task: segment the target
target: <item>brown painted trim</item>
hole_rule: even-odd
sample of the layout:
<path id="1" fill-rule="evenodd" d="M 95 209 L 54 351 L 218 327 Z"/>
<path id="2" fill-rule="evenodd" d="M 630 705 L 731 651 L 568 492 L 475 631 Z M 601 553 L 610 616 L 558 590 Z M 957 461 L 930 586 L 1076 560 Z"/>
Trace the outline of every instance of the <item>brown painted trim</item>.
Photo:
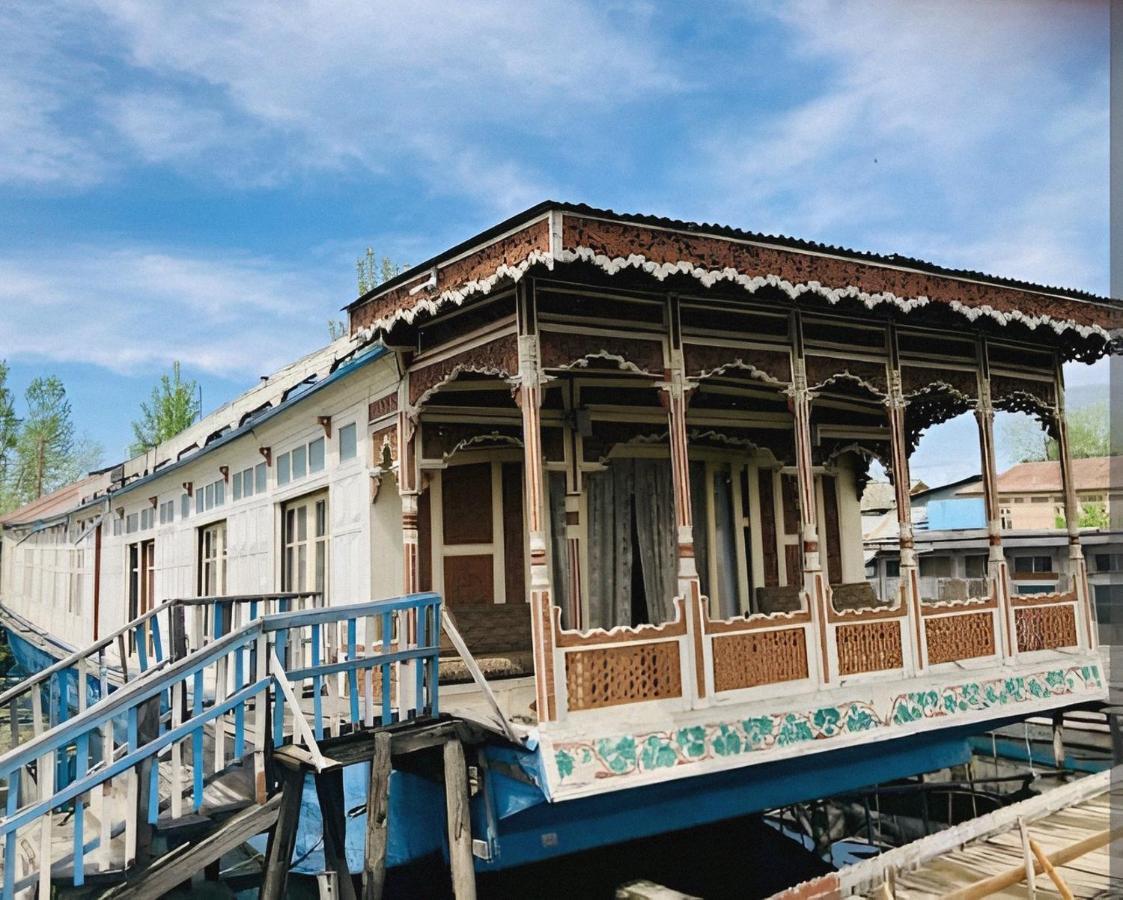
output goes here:
<path id="1" fill-rule="evenodd" d="M 778 630 L 790 627 L 800 627 L 811 623 L 811 614 L 806 611 L 788 613 L 780 612 L 769 614 L 757 614 L 751 617 L 713 620 L 707 616 L 704 621 L 704 630 L 706 634 L 732 634 L 763 630 Z"/>

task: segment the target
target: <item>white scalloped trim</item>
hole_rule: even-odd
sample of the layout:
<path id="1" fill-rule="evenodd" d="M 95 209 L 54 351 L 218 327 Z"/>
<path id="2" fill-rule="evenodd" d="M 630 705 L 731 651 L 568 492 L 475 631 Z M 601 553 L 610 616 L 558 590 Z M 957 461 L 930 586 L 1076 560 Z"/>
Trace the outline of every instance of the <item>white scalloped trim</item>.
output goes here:
<path id="1" fill-rule="evenodd" d="M 805 293 L 812 293 L 822 297 L 833 305 L 847 299 L 857 300 L 871 310 L 883 304 L 892 305 L 907 313 L 932 302 L 925 296 L 902 298 L 890 292 L 867 293 L 852 285 L 844 288 L 827 288 L 817 281 L 794 284 L 775 275 L 745 276 L 731 266 L 715 271 L 684 260 L 674 263 L 657 263 L 640 254 L 610 258 L 587 247 L 579 247 L 575 250 L 561 250 L 556 256 L 547 251 L 534 250 L 523 261 L 514 265 L 502 264 L 490 277 L 467 282 L 458 288 L 445 291 L 433 298 L 418 301 L 414 306 L 377 321 L 358 333 L 365 339 L 399 321 L 411 322 L 421 312 L 434 313 L 448 304 L 459 306 L 474 294 L 487 294 L 507 278 L 516 283 L 532 266 L 541 264 L 552 270 L 555 263 L 585 262 L 593 264 L 610 276 L 629 268 L 641 270 L 661 281 L 672 275 L 691 275 L 708 288 L 724 280 L 739 285 L 751 294 L 766 286 L 781 290 L 793 300 Z M 985 316 L 1003 325 L 1017 321 L 1032 330 L 1042 325 L 1050 327 L 1058 334 L 1071 330 L 1086 338 L 1096 335 L 1106 341 L 1110 340 L 1110 333 L 1098 325 L 1082 326 L 1070 320 L 1058 320 L 1048 316 L 1032 316 L 1017 310 L 1002 313 L 989 305 L 969 306 L 953 300 L 942 304 L 972 321 Z"/>

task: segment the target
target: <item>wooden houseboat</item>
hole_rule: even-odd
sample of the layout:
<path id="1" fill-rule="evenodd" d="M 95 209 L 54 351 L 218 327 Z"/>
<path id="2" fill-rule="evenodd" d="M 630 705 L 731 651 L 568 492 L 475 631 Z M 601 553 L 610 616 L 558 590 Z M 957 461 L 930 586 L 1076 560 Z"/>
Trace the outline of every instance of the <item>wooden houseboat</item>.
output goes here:
<path id="1" fill-rule="evenodd" d="M 0 598 L 14 648 L 37 630 L 81 647 L 170 598 L 310 592 L 329 606 L 428 592 L 438 593 L 469 653 L 444 639 L 440 662 L 440 710 L 478 724 L 468 755 L 480 788 L 471 803 L 476 868 L 500 868 L 794 802 L 963 762 L 973 733 L 1045 712 L 1103 700 L 1107 692 L 1080 543 L 1064 416 L 1063 364 L 1107 355 L 1121 315 L 1117 302 L 1088 294 L 722 227 L 545 202 L 453 247 L 350 303 L 350 335 L 275 375 L 156 450 L 98 477 L 81 496 L 4 520 Z M 951 601 L 923 595 L 909 518 L 909 456 L 924 429 L 966 411 L 977 417 L 989 535 L 989 566 L 979 595 Z M 1030 412 L 1057 438 L 1065 484 L 1070 578 L 1053 593 L 1020 596 L 1008 574 L 995 488 L 994 415 L 999 409 Z M 865 579 L 859 501 L 871 461 L 880 461 L 897 487 L 901 578 L 889 597 Z M 396 796 L 390 828 L 413 841 L 392 862 L 441 847 L 441 835 L 421 834 L 433 799 L 418 779 Z"/>

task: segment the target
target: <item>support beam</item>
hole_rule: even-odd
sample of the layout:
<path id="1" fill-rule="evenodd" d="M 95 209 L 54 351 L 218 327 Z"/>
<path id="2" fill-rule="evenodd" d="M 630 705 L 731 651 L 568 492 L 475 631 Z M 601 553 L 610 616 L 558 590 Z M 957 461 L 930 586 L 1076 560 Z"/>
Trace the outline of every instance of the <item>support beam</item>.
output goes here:
<path id="1" fill-rule="evenodd" d="M 1069 554 L 1069 573 L 1086 626 L 1087 647 L 1092 650 L 1097 646 L 1096 619 L 1087 577 L 1087 568 L 1080 539 L 1080 509 L 1072 469 L 1072 459 L 1068 436 L 1064 397 L 1063 362 L 1058 354 L 1055 364 L 1055 375 L 1054 390 L 1056 405 L 1053 414 L 1057 440 Z"/>
<path id="2" fill-rule="evenodd" d="M 533 287 L 522 280 L 517 288 L 519 366 L 515 398 L 522 414 L 524 458 L 524 505 L 530 552 L 530 600 L 536 691 L 536 710 L 539 721 L 550 721 L 556 717 L 552 589 L 548 568 L 545 499 L 545 482 L 541 438 L 541 390 L 543 379 L 539 364 L 537 331 Z"/>
<path id="3" fill-rule="evenodd" d="M 905 424 L 907 405 L 903 392 L 899 360 L 896 330 L 891 324 L 888 331 L 889 361 L 887 368 L 888 397 L 886 404 L 891 446 L 891 463 L 899 532 L 899 600 L 907 612 L 913 648 L 912 663 L 916 672 L 922 672 L 926 669 L 919 577 L 911 514 L 911 477 L 909 469 L 908 448 Z"/>
<path id="4" fill-rule="evenodd" d="M 346 855 L 346 813 L 342 769 L 333 769 L 316 774 L 314 778 L 322 819 L 325 869 L 336 873 L 339 900 L 356 900 L 353 882 L 349 873 Z"/>
<path id="5" fill-rule="evenodd" d="M 453 896 L 458 900 L 475 900 L 476 891 L 469 808 L 469 792 L 463 746 L 457 739 L 444 744 L 443 755 L 449 851 Z"/>
<path id="6" fill-rule="evenodd" d="M 284 768 L 281 773 L 283 781 L 281 802 L 276 821 L 267 845 L 263 881 L 260 895 L 263 900 L 278 900 L 286 896 L 287 879 L 298 831 L 304 780 L 304 770 Z"/>
<path id="7" fill-rule="evenodd" d="M 383 730 L 374 734 L 374 753 L 371 766 L 371 777 L 366 807 L 367 823 L 364 851 L 364 869 L 362 881 L 362 900 L 381 900 L 385 881 L 386 857 L 388 842 L 389 791 L 391 767 L 391 735 Z"/>
<path id="8" fill-rule="evenodd" d="M 1002 534 L 994 439 L 994 410 L 991 397 L 989 360 L 985 339 L 980 339 L 977 346 L 978 364 L 978 398 L 976 414 L 980 440 L 980 457 L 989 548 L 988 563 L 988 577 L 1000 611 L 1003 656 L 1010 657 L 1016 653 L 1016 637 L 1013 630 L 1014 620 L 1010 599 L 1010 585 L 1007 566 L 1002 545 Z"/>

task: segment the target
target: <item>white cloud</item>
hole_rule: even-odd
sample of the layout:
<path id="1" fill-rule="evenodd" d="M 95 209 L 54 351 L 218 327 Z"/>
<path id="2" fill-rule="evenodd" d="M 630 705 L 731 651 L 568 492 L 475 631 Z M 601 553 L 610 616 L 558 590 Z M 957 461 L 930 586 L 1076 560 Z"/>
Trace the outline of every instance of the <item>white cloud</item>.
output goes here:
<path id="1" fill-rule="evenodd" d="M 333 264 L 297 270 L 271 259 L 206 252 L 192 256 L 143 246 L 71 247 L 53 256 L 0 256 L 0 358 L 22 361 L 41 360 L 90 363 L 124 375 L 164 369 L 175 359 L 190 359 L 192 368 L 220 376 L 244 379 L 270 372 L 328 341 L 327 319 L 338 317 L 339 297 L 347 297 L 347 274 Z"/>

